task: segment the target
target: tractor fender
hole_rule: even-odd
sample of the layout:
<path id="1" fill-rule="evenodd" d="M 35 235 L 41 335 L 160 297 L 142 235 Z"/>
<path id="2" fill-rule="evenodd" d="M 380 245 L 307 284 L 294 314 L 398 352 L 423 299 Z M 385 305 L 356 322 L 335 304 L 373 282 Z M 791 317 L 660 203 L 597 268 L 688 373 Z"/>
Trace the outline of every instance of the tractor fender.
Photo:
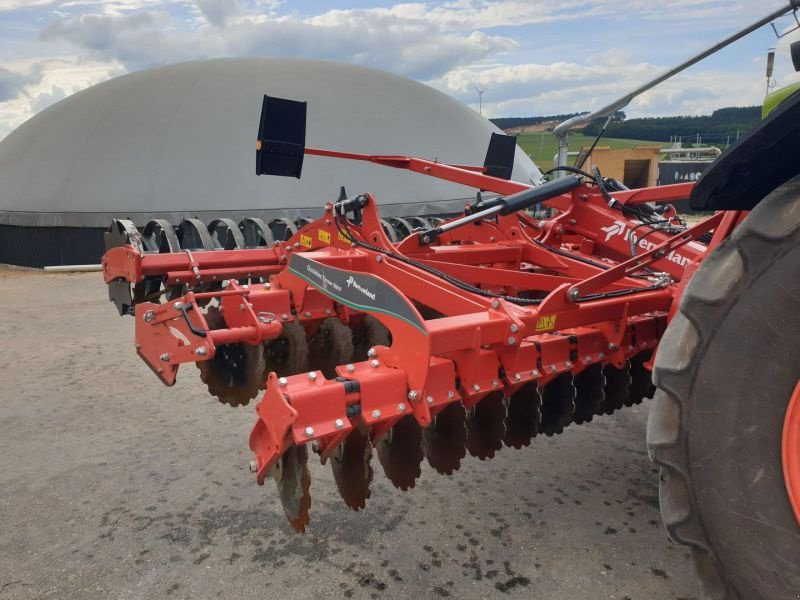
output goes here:
<path id="1" fill-rule="evenodd" d="M 785 100 L 756 128 L 741 138 L 726 150 L 698 181 L 690 197 L 691 209 L 701 211 L 736 210 L 751 210 L 772 191 L 800 173 L 800 90 Z"/>

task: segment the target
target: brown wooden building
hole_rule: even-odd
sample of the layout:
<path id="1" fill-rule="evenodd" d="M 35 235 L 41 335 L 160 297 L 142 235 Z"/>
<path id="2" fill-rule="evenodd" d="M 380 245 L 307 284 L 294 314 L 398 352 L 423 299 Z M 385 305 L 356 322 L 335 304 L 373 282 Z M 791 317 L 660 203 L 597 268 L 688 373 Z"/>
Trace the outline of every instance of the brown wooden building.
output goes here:
<path id="1" fill-rule="evenodd" d="M 629 149 L 621 149 L 613 150 L 609 147 L 596 147 L 583 167 L 590 172 L 593 167 L 598 167 L 603 176 L 615 178 L 631 189 L 657 186 L 659 163 L 659 159 L 661 152 L 661 144 L 636 146 Z M 584 148 L 581 152 L 586 152 L 589 148 Z"/>

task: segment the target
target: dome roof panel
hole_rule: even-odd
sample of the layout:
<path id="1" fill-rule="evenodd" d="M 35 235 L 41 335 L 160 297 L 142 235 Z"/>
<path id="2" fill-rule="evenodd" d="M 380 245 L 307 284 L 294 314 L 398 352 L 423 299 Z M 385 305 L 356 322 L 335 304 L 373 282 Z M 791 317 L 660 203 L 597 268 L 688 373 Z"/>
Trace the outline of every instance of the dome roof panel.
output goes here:
<path id="1" fill-rule="evenodd" d="M 190 62 L 126 75 L 95 86 L 63 100 L 29 120 L 0 143 L 0 224 L 104 227 L 114 216 L 128 216 L 138 223 L 155 216 L 176 220 L 186 216 L 317 215 L 325 201 L 336 198 L 341 184 L 351 193 L 371 191 L 387 215 L 455 211 L 474 193 L 469 188 L 371 164 L 307 157 L 302 180 L 256 176 L 254 145 L 263 94 L 308 101 L 307 145 L 316 147 L 379 154 L 407 154 L 466 164 L 481 164 L 494 126 L 469 108 L 428 86 L 383 72 L 341 63 L 287 58 L 249 58 Z M 529 181 L 539 171 L 520 150 L 516 158 L 514 179 Z"/>

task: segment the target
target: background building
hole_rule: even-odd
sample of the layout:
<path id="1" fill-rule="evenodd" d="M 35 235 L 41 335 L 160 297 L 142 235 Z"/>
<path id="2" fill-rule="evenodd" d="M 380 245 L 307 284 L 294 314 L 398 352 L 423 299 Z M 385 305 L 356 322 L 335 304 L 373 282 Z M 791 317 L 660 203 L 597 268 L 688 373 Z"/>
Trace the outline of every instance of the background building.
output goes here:
<path id="1" fill-rule="evenodd" d="M 631 189 L 655 186 L 658 178 L 658 168 L 661 145 L 640 145 L 629 149 L 619 149 L 613 150 L 609 147 L 597 146 L 583 167 L 590 171 L 594 167 L 598 167 L 603 176 L 615 178 Z M 589 148 L 584 148 L 581 152 L 586 152 Z"/>
<path id="2" fill-rule="evenodd" d="M 376 195 L 386 217 L 453 212 L 474 196 L 472 189 L 410 173 L 362 163 L 306 156 L 302 180 L 255 176 L 255 142 L 263 94 L 308 101 L 307 142 L 308 146 L 377 154 L 408 154 L 462 164 L 482 164 L 491 133 L 500 131 L 470 108 L 423 84 L 376 70 L 325 61 L 279 58 L 250 58 L 190 62 L 126 75 L 103 83 L 66 98 L 32 118 L 0 142 L 0 262 L 32 266 L 97 263 L 102 252 L 102 233 L 114 217 L 130 218 L 140 227 L 151 218 L 164 218 L 174 225 L 191 216 L 207 223 L 217 217 L 274 219 L 318 216 L 325 201 L 336 199 L 341 185 L 351 194 L 368 191 Z M 521 150 L 516 157 L 513 179 L 528 182 L 540 172 Z"/>

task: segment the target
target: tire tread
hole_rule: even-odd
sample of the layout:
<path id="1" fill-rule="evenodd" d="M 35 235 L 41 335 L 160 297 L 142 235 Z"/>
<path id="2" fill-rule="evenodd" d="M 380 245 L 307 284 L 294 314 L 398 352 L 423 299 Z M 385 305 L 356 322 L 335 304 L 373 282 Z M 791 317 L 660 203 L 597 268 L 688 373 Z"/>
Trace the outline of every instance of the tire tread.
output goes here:
<path id="1" fill-rule="evenodd" d="M 756 256 L 767 241 L 770 246 L 800 234 L 800 176 L 779 188 L 762 201 L 736 230 L 729 240 L 720 245 L 702 264 L 687 287 L 680 302 L 679 310 L 661 340 L 654 367 L 654 381 L 659 388 L 650 412 L 647 429 L 648 449 L 651 458 L 660 468 L 659 491 L 662 519 L 671 540 L 689 547 L 704 597 L 715 600 L 740 599 L 739 595 L 727 582 L 723 565 L 716 558 L 698 510 L 691 476 L 688 470 L 688 433 L 685 414 L 691 388 L 699 366 L 693 358 L 711 338 L 715 325 L 747 290 L 749 281 L 755 276 L 755 266 L 748 261 L 748 256 Z"/>

